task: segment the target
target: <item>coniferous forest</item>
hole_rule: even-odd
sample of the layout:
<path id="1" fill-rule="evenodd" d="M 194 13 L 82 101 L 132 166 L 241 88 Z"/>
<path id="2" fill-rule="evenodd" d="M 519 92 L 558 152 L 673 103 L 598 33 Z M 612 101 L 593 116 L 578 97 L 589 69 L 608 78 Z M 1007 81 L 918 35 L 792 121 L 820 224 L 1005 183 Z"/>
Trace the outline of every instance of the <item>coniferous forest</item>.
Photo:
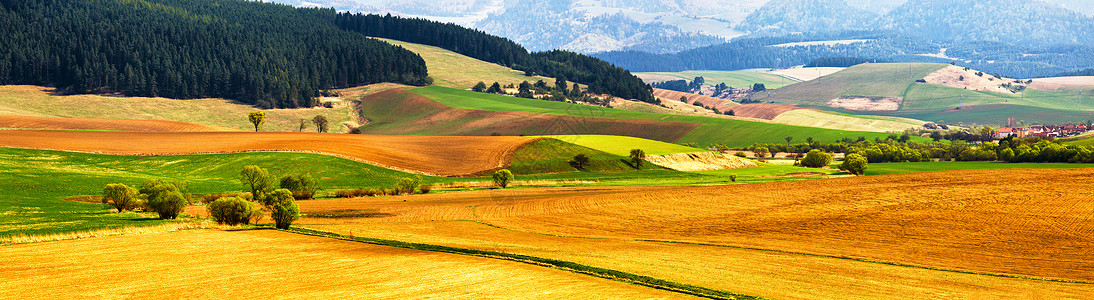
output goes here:
<path id="1" fill-rule="evenodd" d="M 428 83 L 425 63 L 419 56 L 405 49 L 339 29 L 328 18 L 336 13 L 330 9 L 301 9 L 282 5 L 232 0 L 215 1 L 197 0 L 107 0 L 103 1 L 39 0 L 0 0 L 0 84 L 25 84 L 54 86 L 64 93 L 120 93 L 130 96 L 158 96 L 183 99 L 213 97 L 233 99 L 267 108 L 304 107 L 314 105 L 314 100 L 323 90 L 383 82 L 423 85 Z"/>

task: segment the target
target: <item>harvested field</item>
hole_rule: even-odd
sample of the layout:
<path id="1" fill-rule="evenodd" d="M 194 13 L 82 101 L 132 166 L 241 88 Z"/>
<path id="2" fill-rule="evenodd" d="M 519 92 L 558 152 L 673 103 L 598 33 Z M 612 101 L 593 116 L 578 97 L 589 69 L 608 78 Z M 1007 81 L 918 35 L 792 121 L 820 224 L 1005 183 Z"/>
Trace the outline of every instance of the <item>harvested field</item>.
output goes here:
<path id="1" fill-rule="evenodd" d="M 1029 86 L 1033 89 L 1048 91 L 1053 91 L 1061 89 L 1077 89 L 1094 87 L 1094 76 L 1073 76 L 1071 77 L 1064 77 L 1042 78 L 1034 79 L 1034 82 Z"/>
<path id="2" fill-rule="evenodd" d="M 0 115 L 0 128 L 21 129 L 48 129 L 81 130 L 130 131 L 171 132 L 205 132 L 228 131 L 242 131 L 237 129 L 174 121 L 154 120 L 106 119 L 90 119 L 68 118 Z"/>
<path id="3" fill-rule="evenodd" d="M 1020 286 L 1035 289 L 1042 296 L 1067 297 L 1092 292 L 1094 285 L 1051 282 L 900 267 L 906 265 L 967 272 L 1094 282 L 1094 213 L 1094 184 L 1085 179 L 1094 175 L 1094 169 L 1067 170 L 988 170 L 938 172 L 834 179 L 830 180 L 702 187 L 553 188 L 538 190 L 495 190 L 452 194 L 301 202 L 304 213 L 366 208 L 392 216 L 366 219 L 302 220 L 300 225 L 356 233 L 369 232 L 400 240 L 419 238 L 524 253 L 558 253 L 600 262 L 599 267 L 632 266 L 638 274 L 670 274 L 666 279 L 744 293 L 736 279 L 710 280 L 738 273 L 742 281 L 769 282 L 749 275 L 783 282 L 800 270 L 832 265 L 839 269 L 877 268 L 869 272 L 841 274 L 868 286 L 883 286 L 875 291 L 853 287 L 842 287 L 871 299 L 893 295 L 878 294 L 890 288 L 908 296 L 920 293 L 952 297 L 988 295 Z M 757 264 L 720 269 L 726 258 L 720 255 L 695 256 L 678 254 L 673 247 L 650 246 L 641 242 L 651 240 L 699 243 L 710 253 L 735 253 L 740 247 L 766 249 L 777 253 L 798 255 L 798 260 L 768 267 Z M 546 235 L 562 237 L 606 239 L 632 245 L 637 253 L 652 251 L 657 255 L 623 255 L 624 249 L 586 253 L 575 244 L 537 241 L 531 237 Z M 472 234 L 442 221 L 472 220 L 532 235 L 506 240 L 483 237 L 499 229 L 486 226 Z M 793 290 L 816 288 L 844 296 L 828 282 L 802 278 L 790 280 L 804 285 L 764 286 L 769 292 L 756 295 L 794 295 Z M 936 287 L 918 280 L 903 281 L 904 276 L 922 276 L 929 279 L 950 278 L 963 283 Z M 703 268 L 688 273 L 677 270 L 682 260 Z M 635 259 L 657 256 L 664 260 L 656 264 L 635 263 Z M 743 252 L 736 257 L 752 259 L 772 252 Z M 684 245 L 682 249 L 699 249 L 697 245 Z M 898 265 L 878 265 L 869 261 L 879 261 Z M 433 232 L 421 230 L 439 225 Z"/>
<path id="4" fill-rule="evenodd" d="M 417 298 L 425 296 L 444 298 L 682 298 L 680 294 L 517 262 L 380 246 L 266 230 L 256 231 L 219 231 L 191 230 L 187 231 L 136 236 L 120 236 L 0 247 L 5 263 L 0 266 L 0 298 L 42 299 L 62 296 L 68 298 L 252 298 L 256 297 L 285 298 Z"/>
<path id="5" fill-rule="evenodd" d="M 810 109 L 798 109 L 781 114 L 773 120 L 778 123 L 801 126 L 857 131 L 886 132 L 902 131 L 909 128 L 913 129 L 921 127 L 926 122 L 912 119 L 894 117 L 874 116 L 855 116 L 820 110 Z"/>
<path id="6" fill-rule="evenodd" d="M 1014 79 L 1002 78 L 997 78 L 990 74 L 985 74 L 981 72 L 982 76 L 978 76 L 976 70 L 965 70 L 965 68 L 956 66 L 948 66 L 932 73 L 923 78 L 926 82 L 932 84 L 937 84 L 955 88 L 970 90 L 1011 94 L 1011 91 L 1001 86 L 1002 84 L 1007 83 L 1024 86 L 1025 84 L 1014 83 Z"/>
<path id="7" fill-rule="evenodd" d="M 402 89 L 395 89 L 362 98 L 362 113 L 373 122 L 361 128 L 362 132 L 374 134 L 392 134 L 396 135 L 411 134 L 478 136 L 500 135 L 504 136 L 535 135 L 585 134 L 619 135 L 666 141 L 676 141 L 698 126 L 700 124 L 645 120 L 599 118 L 595 115 L 583 114 L 582 104 L 575 104 L 574 115 L 564 115 L 542 114 L 527 112 L 506 112 L 451 108 L 422 96 L 414 94 Z"/>
<path id="8" fill-rule="evenodd" d="M 647 155 L 645 159 L 650 162 L 659 166 L 674 170 L 690 172 L 695 171 L 705 171 L 735 169 L 745 168 L 758 166 L 757 164 L 749 160 L 735 156 L 731 154 L 718 152 L 703 152 L 701 153 L 682 153 L 663 155 Z"/>
<path id="9" fill-rule="evenodd" d="M 855 111 L 895 111 L 899 109 L 901 104 L 902 98 L 898 97 L 858 97 L 848 96 L 830 100 L 827 104 L 830 107 Z"/>
<path id="10" fill-rule="evenodd" d="M 509 164 L 513 152 L 523 145 L 537 139 L 522 137 L 443 137 L 322 134 L 318 133 L 226 132 L 193 133 L 185 132 L 130 132 L 11 130 L 1 130 L 0 135 L 0 146 L 22 148 L 72 151 L 124 155 L 162 155 L 264 151 L 291 151 L 320 153 L 352 159 L 388 168 L 416 173 L 445 176 L 459 176 L 479 174 L 505 167 Z"/>
<path id="11" fill-rule="evenodd" d="M 796 110 L 803 109 L 803 108 L 788 105 L 772 104 L 743 104 L 731 108 L 737 116 L 769 120 L 773 120 L 784 113 Z"/>

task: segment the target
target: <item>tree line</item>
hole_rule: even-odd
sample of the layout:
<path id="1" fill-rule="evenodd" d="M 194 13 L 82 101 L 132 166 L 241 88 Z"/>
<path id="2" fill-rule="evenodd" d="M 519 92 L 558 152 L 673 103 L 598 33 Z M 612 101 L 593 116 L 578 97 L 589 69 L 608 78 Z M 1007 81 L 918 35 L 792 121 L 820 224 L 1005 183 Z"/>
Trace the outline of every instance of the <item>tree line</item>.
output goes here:
<path id="1" fill-rule="evenodd" d="M 232 99 L 266 108 L 308 107 L 316 105 L 316 97 L 326 90 L 383 82 L 424 85 L 429 83 L 424 59 L 410 51 L 340 29 L 328 18 L 336 13 L 331 9 L 294 8 L 284 5 L 247 1 L 158 0 L 110 1 L 1 0 L 0 6 L 0 66 L 0 84 L 24 84 L 53 86 L 65 93 L 119 93 L 129 96 L 165 97 L 184 99 L 212 97 Z"/>
<path id="2" fill-rule="evenodd" d="M 458 25 L 414 18 L 405 18 L 388 15 L 340 13 L 328 16 L 342 29 L 361 33 L 365 35 L 435 46 L 481 60 L 523 71 L 528 75 L 540 75 L 553 78 L 560 78 L 586 85 L 590 92 L 655 103 L 651 87 L 628 71 L 596 58 L 569 51 L 559 50 L 531 53 L 523 47 L 511 40 L 491 35 L 481 31 L 462 27 Z"/>

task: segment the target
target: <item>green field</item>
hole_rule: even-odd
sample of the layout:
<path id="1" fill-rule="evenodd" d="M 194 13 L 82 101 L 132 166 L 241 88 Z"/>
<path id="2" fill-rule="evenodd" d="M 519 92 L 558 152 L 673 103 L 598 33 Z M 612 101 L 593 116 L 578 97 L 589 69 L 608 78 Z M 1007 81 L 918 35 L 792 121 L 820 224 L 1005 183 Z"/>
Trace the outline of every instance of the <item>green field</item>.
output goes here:
<path id="1" fill-rule="evenodd" d="M 784 138 L 790 136 L 800 140 L 810 137 L 823 142 L 828 142 L 846 138 L 854 139 L 861 136 L 868 139 L 888 137 L 888 133 L 847 131 L 717 118 L 677 115 L 669 115 L 628 111 L 595 106 L 510 97 L 433 86 L 414 89 L 410 91 L 453 108 L 508 112 L 524 112 L 582 117 L 620 119 L 651 120 L 703 124 L 679 140 L 665 142 L 688 143 L 696 143 L 702 146 L 721 144 L 729 146 L 747 146 L 757 143 L 778 143 L 785 142 Z"/>
<path id="2" fill-rule="evenodd" d="M 630 149 L 642 149 L 648 155 L 664 155 L 678 153 L 682 153 L 701 152 L 706 150 L 658 141 L 639 138 L 621 136 L 599 135 L 555 135 L 553 136 L 545 136 L 578 145 L 620 156 L 630 156 Z"/>
<path id="3" fill-rule="evenodd" d="M 520 175 L 573 172 L 628 171 L 639 171 L 629 163 L 629 155 L 620 155 L 592 149 L 556 139 L 542 139 L 520 149 L 514 153 L 512 164 L 509 169 L 515 174 Z M 572 167 L 569 162 L 577 154 L 583 154 L 590 158 L 590 163 L 581 170 Z M 654 170 L 663 169 L 649 163 L 644 163 L 641 170 Z"/>
<path id="4" fill-rule="evenodd" d="M 434 79 L 434 84 L 447 87 L 461 89 L 469 89 L 477 83 L 481 81 L 489 85 L 494 82 L 498 82 L 502 85 L 513 84 L 518 84 L 524 81 L 535 82 L 541 79 L 554 85 L 554 79 L 543 77 L 534 77 L 524 76 L 523 72 L 515 70 L 499 65 L 479 60 L 437 47 L 386 39 L 380 39 L 386 42 L 403 47 L 421 56 L 426 63 L 429 75 Z"/>
<path id="5" fill-rule="evenodd" d="M 774 90 L 769 93 L 758 93 L 754 95 L 753 99 L 785 104 L 807 104 L 819 106 L 825 106 L 828 101 L 844 96 L 885 97 L 902 97 L 909 88 L 919 79 L 946 66 L 944 64 L 902 63 L 874 63 L 857 65 L 833 74 L 809 81 L 798 83 Z"/>
<path id="6" fill-rule="evenodd" d="M 779 88 L 793 84 L 798 82 L 782 76 L 758 72 L 715 71 L 685 71 L 681 72 L 650 72 L 636 73 L 636 75 L 647 75 L 661 77 L 681 79 L 691 81 L 700 76 L 704 77 L 706 85 L 716 85 L 720 83 L 724 83 L 728 86 L 735 88 L 750 88 L 757 83 L 764 84 L 768 89 Z"/>

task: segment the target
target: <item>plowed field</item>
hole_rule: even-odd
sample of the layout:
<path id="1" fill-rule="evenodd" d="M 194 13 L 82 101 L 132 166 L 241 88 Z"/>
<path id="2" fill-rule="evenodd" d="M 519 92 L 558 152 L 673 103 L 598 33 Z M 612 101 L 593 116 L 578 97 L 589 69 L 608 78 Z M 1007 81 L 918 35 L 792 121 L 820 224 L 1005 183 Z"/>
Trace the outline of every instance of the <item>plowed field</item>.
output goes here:
<path id="1" fill-rule="evenodd" d="M 483 173 L 507 166 L 513 153 L 521 146 L 537 139 L 524 137 L 447 137 L 356 135 L 308 133 L 236 132 L 131 132 L 0 130 L 0 146 L 8 147 L 75 151 L 108 154 L 133 155 L 158 155 L 243 152 L 252 151 L 295 151 L 321 153 L 353 159 L 388 168 L 440 176 L 459 176 Z"/>
<path id="2" fill-rule="evenodd" d="M 371 245 L 274 231 L 193 231 L 98 238 L 69 241 L 17 245 L 0 247 L 4 263 L 0 265 L 0 299 L 90 298 L 165 298 L 182 299 L 297 298 L 301 297 L 323 299 L 368 298 L 378 299 L 437 298 L 548 298 L 571 299 L 606 298 L 628 299 L 641 298 L 682 298 L 679 294 L 516 262 Z"/>
<path id="3" fill-rule="evenodd" d="M 1094 175 L 1093 169 L 1068 170 L 989 170 L 938 172 L 797 182 L 705 187 L 638 187 L 487 191 L 438 195 L 301 202 L 303 212 L 323 216 L 301 220 L 301 225 L 364 235 L 509 251 L 570 260 L 737 292 L 766 291 L 755 295 L 795 299 L 801 290 L 873 298 L 895 295 L 953 297 L 997 296 L 1016 293 L 1034 297 L 1073 297 L 1094 291 L 1094 285 L 1052 282 L 961 273 L 955 271 L 1094 282 L 1094 184 L 1087 179 Z M 818 272 L 853 282 L 838 286 L 810 276 Z M 700 243 L 693 245 L 655 243 L 648 240 Z M 489 223 L 485 226 L 459 220 Z M 913 267 L 873 263 L 877 261 Z"/>
<path id="4" fill-rule="evenodd" d="M 734 116 L 749 118 L 772 120 L 784 113 L 792 110 L 803 109 L 795 106 L 772 104 L 747 104 L 743 105 L 735 103 L 730 100 L 717 98 L 701 95 L 661 89 L 654 89 L 654 95 L 666 101 L 678 101 L 682 97 L 688 97 L 688 104 L 698 101 L 704 105 L 724 111 L 734 110 Z"/>
<path id="5" fill-rule="evenodd" d="M 10 115 L 0 115 L 0 128 L 29 129 L 49 129 L 84 130 L 131 131 L 167 132 L 204 132 L 227 131 L 241 131 L 236 129 L 196 124 L 176 121 L 156 120 L 103 119 L 60 118 L 52 117 L 18 116 Z"/>

